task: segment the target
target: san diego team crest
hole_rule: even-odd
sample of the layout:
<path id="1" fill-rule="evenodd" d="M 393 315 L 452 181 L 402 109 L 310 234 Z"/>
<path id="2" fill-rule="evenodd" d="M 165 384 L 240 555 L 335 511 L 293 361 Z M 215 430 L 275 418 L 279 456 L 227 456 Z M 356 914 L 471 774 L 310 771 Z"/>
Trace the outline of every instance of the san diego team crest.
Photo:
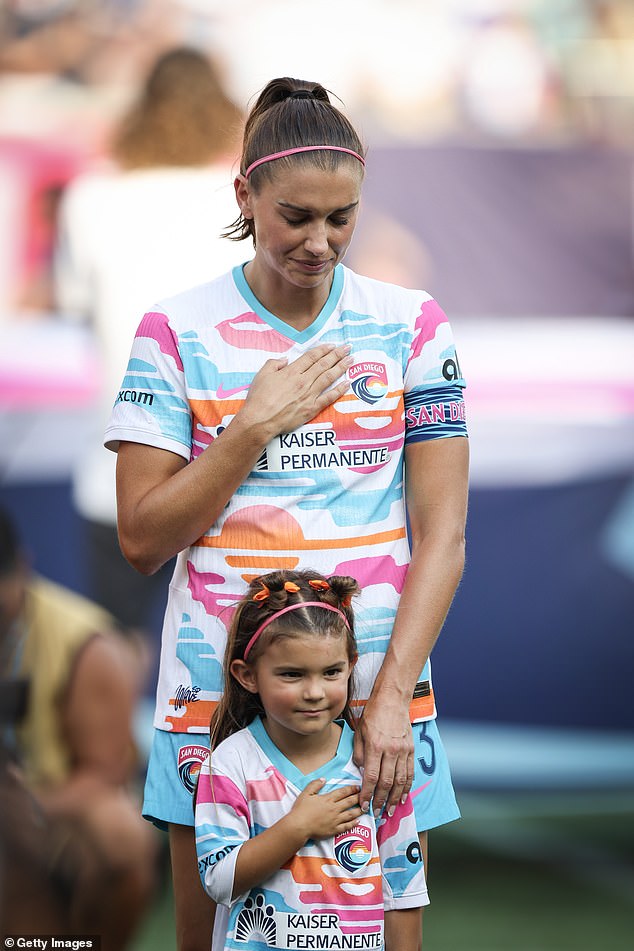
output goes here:
<path id="1" fill-rule="evenodd" d="M 348 371 L 348 376 L 353 391 L 358 398 L 371 405 L 376 403 L 384 397 L 388 390 L 387 370 L 384 364 L 375 362 L 362 362 L 352 366 Z"/>
<path id="2" fill-rule="evenodd" d="M 178 772 L 180 780 L 187 791 L 191 794 L 193 794 L 202 764 L 209 752 L 207 747 L 196 745 L 186 745 L 181 748 L 178 754 Z"/>
<path id="3" fill-rule="evenodd" d="M 362 825 L 357 825 L 351 830 L 336 836 L 334 842 L 334 851 L 335 857 L 340 866 L 350 873 L 357 871 L 367 865 L 372 855 L 371 834 L 370 829 Z"/>

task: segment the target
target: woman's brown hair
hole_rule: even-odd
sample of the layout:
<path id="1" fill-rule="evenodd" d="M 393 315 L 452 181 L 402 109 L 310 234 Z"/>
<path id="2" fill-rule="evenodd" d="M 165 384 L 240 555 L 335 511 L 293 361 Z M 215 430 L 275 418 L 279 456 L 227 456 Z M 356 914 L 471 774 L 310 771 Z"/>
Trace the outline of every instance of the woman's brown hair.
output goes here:
<path id="1" fill-rule="evenodd" d="M 246 120 L 240 166 L 242 175 L 256 160 L 280 151 L 308 146 L 328 145 L 350 150 L 364 158 L 365 149 L 350 120 L 331 103 L 329 93 L 321 84 L 287 77 L 282 77 L 270 81 L 259 95 Z M 322 169 L 335 171 L 344 163 L 353 163 L 361 168 L 357 160 L 344 152 L 318 150 L 285 157 L 257 167 L 249 176 L 249 185 L 257 192 L 261 185 L 282 169 L 291 167 L 291 163 L 310 164 Z M 225 236 L 237 241 L 250 237 L 255 241 L 254 222 L 239 215 L 235 222 L 224 232 Z"/>
<path id="2" fill-rule="evenodd" d="M 187 47 L 177 47 L 160 56 L 149 73 L 139 99 L 121 122 L 112 141 L 112 155 L 125 170 L 166 166 L 203 166 L 224 155 L 231 157 L 236 150 L 243 115 L 225 92 L 217 66 L 198 50 Z"/>

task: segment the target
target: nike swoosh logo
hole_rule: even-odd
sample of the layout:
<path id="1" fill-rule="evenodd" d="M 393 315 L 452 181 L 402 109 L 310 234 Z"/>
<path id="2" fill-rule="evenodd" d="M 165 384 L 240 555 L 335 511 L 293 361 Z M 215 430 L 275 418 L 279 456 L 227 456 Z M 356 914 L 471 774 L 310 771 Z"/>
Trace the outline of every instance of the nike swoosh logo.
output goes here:
<path id="1" fill-rule="evenodd" d="M 235 394 L 243 392 L 249 388 L 245 385 L 241 386 L 233 389 L 225 390 L 221 382 L 221 384 L 216 392 L 216 397 L 219 399 L 224 399 L 233 397 Z"/>

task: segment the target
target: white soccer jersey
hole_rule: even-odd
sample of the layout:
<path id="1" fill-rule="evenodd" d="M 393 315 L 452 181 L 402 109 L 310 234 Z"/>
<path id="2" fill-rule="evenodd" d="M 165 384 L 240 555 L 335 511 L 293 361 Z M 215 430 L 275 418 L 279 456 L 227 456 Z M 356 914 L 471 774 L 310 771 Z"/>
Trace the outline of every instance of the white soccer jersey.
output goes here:
<path id="1" fill-rule="evenodd" d="M 164 622 L 155 727 L 182 732 L 205 732 L 222 688 L 222 657 L 233 606 L 243 596 L 248 578 L 277 569 L 313 568 L 325 575 L 348 574 L 358 579 L 363 593 L 354 606 L 360 659 L 355 670 L 359 703 L 367 699 L 387 647 L 410 558 L 404 496 L 403 450 L 407 442 L 466 435 L 461 376 L 449 322 L 440 307 L 428 294 L 365 278 L 339 264 L 326 305 L 310 327 L 299 332 L 267 311 L 252 294 L 241 268 L 163 302 L 143 318 L 136 335 L 127 372 L 106 433 L 106 444 L 115 450 L 120 440 L 145 443 L 194 459 L 219 435 L 243 405 L 252 379 L 268 358 L 287 357 L 290 362 L 317 344 L 351 345 L 354 363 L 349 370 L 350 391 L 297 431 L 276 436 L 209 532 L 178 556 Z M 435 716 L 428 664 L 419 679 L 428 685 L 417 705 L 416 720 Z"/>
<path id="2" fill-rule="evenodd" d="M 411 798 L 397 808 L 392 818 L 364 814 L 352 830 L 332 838 L 311 840 L 285 865 L 264 882 L 232 901 L 234 870 L 240 846 L 250 838 L 271 827 L 289 812 L 298 796 L 309 783 L 321 776 L 327 780 L 323 793 L 343 785 L 361 785 L 361 773 L 352 761 L 353 733 L 344 723 L 336 757 L 313 773 L 305 776 L 275 747 L 258 716 L 249 727 L 224 740 L 203 765 L 197 792 L 195 822 L 199 869 L 205 889 L 219 905 L 212 950 L 261 949 L 382 949 L 384 911 L 421 907 L 429 903 Z"/>

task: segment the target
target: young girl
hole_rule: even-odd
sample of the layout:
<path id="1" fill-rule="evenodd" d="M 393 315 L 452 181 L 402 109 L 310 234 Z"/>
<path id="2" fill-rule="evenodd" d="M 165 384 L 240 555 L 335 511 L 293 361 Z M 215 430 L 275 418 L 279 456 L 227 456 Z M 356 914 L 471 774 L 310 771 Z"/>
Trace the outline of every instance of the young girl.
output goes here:
<path id="1" fill-rule="evenodd" d="M 389 809 L 379 818 L 361 811 L 359 800 L 361 773 L 352 761 L 353 743 L 350 707 L 353 669 L 357 656 L 350 599 L 361 590 L 352 577 L 334 576 L 327 580 L 315 571 L 272 573 L 255 579 L 236 611 L 225 653 L 225 692 L 211 723 L 211 756 L 203 764 L 197 789 L 195 819 L 199 869 L 205 890 L 218 904 L 212 951 L 246 942 L 249 948 L 382 948 L 384 927 L 386 951 L 415 951 L 420 947 L 420 908 L 429 902 L 411 799 Z"/>

